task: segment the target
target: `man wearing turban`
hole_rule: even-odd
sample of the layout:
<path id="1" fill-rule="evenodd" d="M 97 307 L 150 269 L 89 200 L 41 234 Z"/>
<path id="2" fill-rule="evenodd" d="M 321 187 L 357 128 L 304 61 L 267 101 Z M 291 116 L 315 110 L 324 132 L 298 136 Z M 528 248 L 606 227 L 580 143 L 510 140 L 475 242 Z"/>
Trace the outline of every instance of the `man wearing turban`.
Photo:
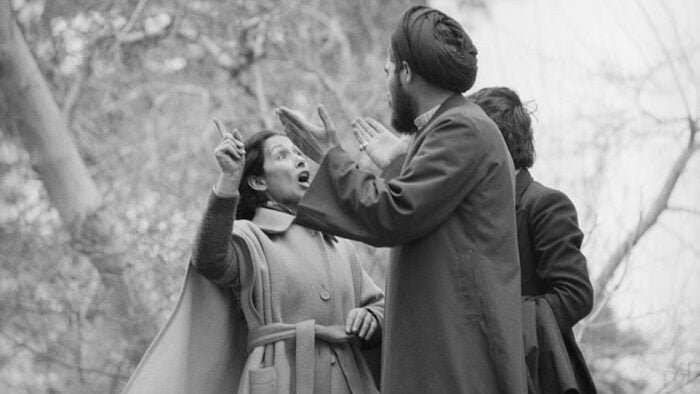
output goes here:
<path id="1" fill-rule="evenodd" d="M 520 277 L 515 220 L 514 167 L 497 126 L 477 106 L 460 95 L 472 87 L 477 72 L 476 49 L 462 27 L 449 16 L 425 6 L 414 6 L 403 13 L 391 37 L 391 45 L 385 68 L 393 126 L 399 131 L 414 136 L 403 162 L 389 165 L 390 171 L 378 176 L 360 169 L 343 147 L 330 117 L 323 107 L 318 108 L 324 127 L 312 125 L 290 109 L 280 108 L 277 112 L 289 136 L 312 159 L 321 164 L 316 176 L 298 207 L 297 222 L 305 226 L 378 246 L 392 247 L 387 276 L 381 391 L 387 393 L 525 393 L 526 387 L 520 310 Z"/>

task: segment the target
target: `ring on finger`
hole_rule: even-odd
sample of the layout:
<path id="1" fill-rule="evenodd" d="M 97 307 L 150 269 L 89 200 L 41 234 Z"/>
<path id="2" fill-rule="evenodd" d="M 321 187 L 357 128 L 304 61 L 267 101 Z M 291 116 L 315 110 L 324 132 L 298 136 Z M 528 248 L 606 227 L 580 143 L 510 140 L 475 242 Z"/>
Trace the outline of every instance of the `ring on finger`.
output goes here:
<path id="1" fill-rule="evenodd" d="M 361 151 L 365 151 L 367 146 L 368 146 L 368 143 L 362 143 L 361 145 L 360 143 L 359 150 Z"/>

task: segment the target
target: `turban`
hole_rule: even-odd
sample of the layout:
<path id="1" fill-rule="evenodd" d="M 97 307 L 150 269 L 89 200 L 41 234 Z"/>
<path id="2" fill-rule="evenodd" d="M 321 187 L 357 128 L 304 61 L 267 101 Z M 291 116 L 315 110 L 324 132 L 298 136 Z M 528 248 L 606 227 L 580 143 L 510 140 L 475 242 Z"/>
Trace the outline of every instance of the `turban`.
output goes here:
<path id="1" fill-rule="evenodd" d="M 424 6 L 413 6 L 404 12 L 397 24 L 391 38 L 391 48 L 395 62 L 406 61 L 410 68 L 429 83 L 454 92 L 464 92 L 473 86 L 476 77 L 477 67 L 477 50 L 467 34 L 458 22 L 440 11 Z"/>

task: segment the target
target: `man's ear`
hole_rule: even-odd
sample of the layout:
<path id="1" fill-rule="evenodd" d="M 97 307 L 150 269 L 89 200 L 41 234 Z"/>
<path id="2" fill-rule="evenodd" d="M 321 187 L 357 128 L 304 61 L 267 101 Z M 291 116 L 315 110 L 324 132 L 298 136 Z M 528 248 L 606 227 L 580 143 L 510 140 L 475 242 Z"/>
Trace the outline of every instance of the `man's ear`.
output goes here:
<path id="1" fill-rule="evenodd" d="M 254 190 L 258 191 L 263 192 L 267 191 L 267 186 L 266 181 L 264 177 L 258 176 L 249 176 L 246 181 L 250 187 Z"/>
<path id="2" fill-rule="evenodd" d="M 404 83 L 405 84 L 406 84 L 410 83 L 413 79 L 414 75 L 411 70 L 410 67 L 406 61 L 402 61 L 401 66 L 400 72 L 400 76 Z"/>

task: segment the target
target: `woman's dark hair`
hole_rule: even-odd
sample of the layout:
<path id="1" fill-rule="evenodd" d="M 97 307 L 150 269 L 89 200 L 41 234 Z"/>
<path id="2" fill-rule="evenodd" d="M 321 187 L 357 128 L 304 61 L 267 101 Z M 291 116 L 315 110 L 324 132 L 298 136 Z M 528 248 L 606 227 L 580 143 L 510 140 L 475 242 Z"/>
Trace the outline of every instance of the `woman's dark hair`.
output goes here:
<path id="1" fill-rule="evenodd" d="M 482 89 L 468 96 L 497 124 L 505 141 L 514 163 L 516 169 L 531 167 L 534 163 L 535 155 L 533 132 L 531 125 L 531 119 L 529 111 L 525 108 L 516 92 L 506 87 L 493 87 Z"/>
<path id="2" fill-rule="evenodd" d="M 236 213 L 236 219 L 244 219 L 251 220 L 255 213 L 256 209 L 268 200 L 265 194 L 251 188 L 247 180 L 252 176 L 262 176 L 264 173 L 264 142 L 271 137 L 280 135 L 285 136 L 282 132 L 271 130 L 261 130 L 245 140 L 245 161 L 244 168 L 239 187 L 240 199 Z"/>

